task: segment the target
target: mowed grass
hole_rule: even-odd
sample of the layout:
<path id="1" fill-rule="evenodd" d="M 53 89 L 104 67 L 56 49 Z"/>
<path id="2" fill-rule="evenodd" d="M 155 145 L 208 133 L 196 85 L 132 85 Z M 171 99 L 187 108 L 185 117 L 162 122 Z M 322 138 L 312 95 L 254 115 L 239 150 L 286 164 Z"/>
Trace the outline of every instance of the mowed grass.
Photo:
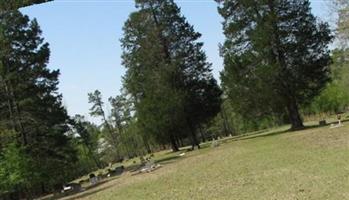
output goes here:
<path id="1" fill-rule="evenodd" d="M 224 140 L 220 146 L 215 148 L 208 147 L 198 151 L 188 152 L 184 157 L 178 157 L 178 153 L 162 152 L 156 155 L 158 160 L 162 160 L 163 167 L 153 172 L 136 175 L 126 173 L 120 177 L 89 190 L 64 199 L 118 200 L 146 199 L 250 199 L 286 200 L 291 199 L 332 199 L 336 200 L 349 199 L 349 123 L 344 123 L 344 127 L 332 129 L 328 127 L 314 128 L 293 132 L 287 132 L 287 127 L 272 130 L 253 135 Z"/>

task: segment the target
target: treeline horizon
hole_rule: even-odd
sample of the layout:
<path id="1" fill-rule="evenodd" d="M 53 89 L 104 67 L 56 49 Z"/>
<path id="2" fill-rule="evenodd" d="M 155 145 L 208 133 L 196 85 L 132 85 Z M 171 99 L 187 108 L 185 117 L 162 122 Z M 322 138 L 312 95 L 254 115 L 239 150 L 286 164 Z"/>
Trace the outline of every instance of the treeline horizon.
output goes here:
<path id="1" fill-rule="evenodd" d="M 0 5 L 0 119 L 0 199 L 31 199 L 41 195 L 60 190 L 65 183 L 114 163 L 168 149 L 179 151 L 180 147 L 191 146 L 192 151 L 200 147 L 200 143 L 221 137 L 231 136 L 287 124 L 291 125 L 291 131 L 304 129 L 304 117 L 317 115 L 321 121 L 328 115 L 347 111 L 349 104 L 349 16 L 349 3 L 342 0 L 332 0 L 339 15 L 336 31 L 332 31 L 327 23 L 317 19 L 311 11 L 309 0 L 217 0 L 217 11 L 223 17 L 222 30 L 226 39 L 220 46 L 220 53 L 224 61 L 224 68 L 220 75 L 221 84 L 212 76 L 212 67 L 203 48 L 204 43 L 199 41 L 201 36 L 187 20 L 174 0 L 135 0 L 136 11 L 130 14 L 123 27 L 124 34 L 121 39 L 122 63 L 126 70 L 120 94 L 103 102 L 102 93 L 98 90 L 90 92 L 87 97 L 90 104 L 90 116 L 101 119 L 101 124 L 91 123 L 83 115 L 69 116 L 62 102 L 62 95 L 58 91 L 60 70 L 50 70 L 47 66 L 50 55 L 49 44 L 45 42 L 39 24 L 16 9 L 35 3 L 47 1 L 35 1 L 15 2 L 10 5 Z M 335 40 L 339 41 L 335 49 L 331 50 L 329 46 Z M 110 111 L 104 108 L 107 102 L 110 106 Z"/>

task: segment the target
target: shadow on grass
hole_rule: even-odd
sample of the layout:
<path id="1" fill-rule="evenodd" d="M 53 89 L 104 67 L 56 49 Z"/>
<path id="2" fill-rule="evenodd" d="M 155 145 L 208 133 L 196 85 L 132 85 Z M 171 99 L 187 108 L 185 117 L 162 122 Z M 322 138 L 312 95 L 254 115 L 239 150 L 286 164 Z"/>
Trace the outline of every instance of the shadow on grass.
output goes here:
<path id="1" fill-rule="evenodd" d="M 155 162 L 159 164 L 168 164 L 175 161 L 183 157 L 181 157 L 177 154 L 167 157 L 159 159 L 158 158 Z"/>
<path id="2" fill-rule="evenodd" d="M 286 126 L 284 130 L 278 130 L 273 131 L 272 129 L 267 129 L 253 132 L 248 134 L 235 136 L 231 138 L 226 138 L 220 141 L 223 143 L 227 143 L 235 141 L 240 141 L 253 139 L 258 138 L 266 138 L 272 136 L 282 135 L 283 134 L 296 132 L 305 130 L 323 128 L 328 127 L 332 124 L 336 124 L 338 122 L 331 122 L 324 126 L 322 125 L 310 125 L 305 127 L 304 129 L 292 131 L 292 130 L 286 128 Z M 119 177 L 114 177 L 114 178 L 106 180 L 96 185 L 88 187 L 86 189 L 84 192 L 72 194 L 67 196 L 60 196 L 48 198 L 45 200 L 56 200 L 62 198 L 67 198 L 67 200 L 74 200 L 87 197 L 94 194 L 105 190 L 109 188 L 113 187 L 113 185 L 106 186 L 99 189 L 91 190 L 96 187 L 104 184 L 113 180 Z M 189 147 L 182 147 L 180 151 L 176 152 L 165 152 L 166 157 L 154 160 L 158 164 L 165 165 L 173 163 L 177 161 L 188 157 L 188 155 L 182 157 L 178 154 L 186 152 L 192 147 L 188 146 Z M 133 164 L 127 167 L 126 167 L 125 171 L 134 172 L 138 171 L 142 166 L 139 164 Z M 207 149 L 211 147 L 211 141 L 207 141 L 206 143 L 201 144 L 199 151 Z M 349 122 L 349 119 L 345 119 L 341 122 Z M 132 175 L 137 175 L 141 173 L 139 173 Z"/>
<path id="3" fill-rule="evenodd" d="M 316 129 L 321 128 L 328 127 L 332 124 L 337 124 L 337 122 L 332 122 L 325 125 L 312 125 L 306 126 L 302 129 L 298 130 L 293 130 L 289 129 L 277 131 L 272 131 L 269 133 L 265 133 L 261 132 L 253 134 L 238 136 L 227 140 L 223 143 L 233 141 L 246 140 L 258 138 L 264 138 L 272 136 L 280 135 L 282 134 L 295 132 L 307 130 L 312 129 Z M 349 122 L 349 119 L 346 119 L 341 121 L 344 123 L 345 122 Z"/>
<path id="4" fill-rule="evenodd" d="M 125 170 L 125 171 L 134 172 L 140 169 L 142 166 L 140 163 L 135 163 L 131 165 L 126 167 Z"/>
<path id="5" fill-rule="evenodd" d="M 264 134 L 262 133 L 263 134 L 249 135 L 244 137 L 236 138 L 232 139 L 232 141 L 247 140 L 258 138 L 263 138 L 273 136 L 284 134 L 288 132 L 290 132 L 290 130 L 283 130 L 279 131 L 276 131 Z"/>
<path id="6" fill-rule="evenodd" d="M 103 187 L 99 189 L 91 191 L 92 190 L 89 190 L 93 188 L 88 188 L 90 189 L 86 190 L 80 194 L 78 193 L 71 197 L 68 197 L 67 200 L 74 200 L 84 198 L 95 194 L 110 188 L 114 186 L 112 185 L 108 185 L 110 186 Z M 94 188 L 98 186 L 102 185 L 107 182 L 110 182 L 108 181 L 105 182 L 101 184 L 98 184 L 93 187 Z"/>
<path id="7" fill-rule="evenodd" d="M 60 193 L 54 196 L 46 198 L 40 199 L 43 200 L 57 200 L 62 198 L 66 198 L 68 200 L 73 200 L 86 197 L 94 194 L 105 190 L 113 186 L 113 185 L 108 186 L 95 190 L 92 191 L 92 189 L 97 187 L 102 186 L 107 183 L 120 177 L 121 176 L 116 176 L 105 180 L 103 180 L 98 183 L 94 185 L 86 186 L 88 187 L 83 188 L 83 190 L 79 192 L 70 193 L 66 194 Z"/>

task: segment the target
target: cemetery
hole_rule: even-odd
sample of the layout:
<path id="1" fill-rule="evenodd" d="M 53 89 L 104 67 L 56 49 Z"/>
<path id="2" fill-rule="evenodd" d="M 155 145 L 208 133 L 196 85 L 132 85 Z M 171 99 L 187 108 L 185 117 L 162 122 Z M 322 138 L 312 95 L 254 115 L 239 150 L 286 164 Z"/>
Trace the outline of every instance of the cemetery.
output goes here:
<path id="1" fill-rule="evenodd" d="M 347 189 L 349 182 L 345 181 L 345 170 L 349 167 L 348 162 L 340 158 L 349 155 L 349 133 L 348 114 L 343 114 L 341 127 L 332 129 L 330 125 L 318 126 L 316 122 L 307 122 L 309 129 L 293 132 L 288 132 L 288 127 L 286 126 L 255 133 L 250 133 L 243 136 L 222 138 L 218 140 L 213 140 L 203 144 L 201 150 L 195 151 L 188 151 L 190 147 L 185 148 L 178 152 L 174 153 L 167 151 L 155 153 L 152 162 L 163 166 L 155 171 L 148 171 L 153 164 L 146 164 L 142 165 L 140 159 L 124 161 L 125 171 L 119 176 L 107 179 L 95 187 L 91 187 L 74 194 L 62 198 L 66 200 L 79 199 L 89 200 L 118 199 L 139 199 L 140 195 L 144 199 L 162 198 L 167 199 L 184 199 L 188 198 L 203 199 L 229 199 L 233 196 L 239 199 L 257 199 L 261 196 L 272 196 L 276 199 L 285 199 L 289 196 L 300 199 L 326 199 L 329 192 L 333 198 L 344 199 L 348 198 Z M 337 116 L 327 120 L 331 124 L 338 124 Z M 243 192 L 248 188 L 252 188 L 247 193 Z M 137 163 L 136 171 L 133 160 Z M 143 169 L 147 173 L 140 173 Z M 327 183 L 335 184 L 329 186 Z"/>
<path id="2" fill-rule="evenodd" d="M 0 5 L 0 200 L 152 200 L 157 199 L 174 200 L 189 199 L 334 200 L 349 199 L 349 0 L 212 0 L 197 1 L 177 0 L 122 0 L 100 1 L 44 0 L 1 0 Z"/>

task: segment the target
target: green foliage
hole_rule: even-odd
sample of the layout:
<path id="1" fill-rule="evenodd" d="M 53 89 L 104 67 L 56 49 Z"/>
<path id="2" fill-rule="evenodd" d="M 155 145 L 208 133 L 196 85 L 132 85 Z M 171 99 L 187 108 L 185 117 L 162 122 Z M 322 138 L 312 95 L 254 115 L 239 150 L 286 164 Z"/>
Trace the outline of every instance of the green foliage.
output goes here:
<path id="1" fill-rule="evenodd" d="M 348 93 L 337 85 L 332 83 L 328 85 L 324 91 L 317 97 L 314 100 L 310 106 L 310 112 L 313 113 L 330 113 L 343 112 L 348 105 L 349 100 L 349 96 Z"/>
<path id="2" fill-rule="evenodd" d="M 102 100 L 102 95 L 97 89 L 95 92 L 89 94 L 89 102 L 93 104 L 90 115 L 95 116 L 102 117 L 102 127 L 81 131 L 81 133 L 93 131 L 98 133 L 99 136 L 94 147 L 90 148 L 99 153 L 98 154 L 99 160 L 107 163 L 116 162 L 124 158 L 131 158 L 140 155 L 144 155 L 145 153 L 150 151 L 150 141 L 153 139 L 146 138 L 144 133 L 140 131 L 136 118 L 133 116 L 134 108 L 134 104 L 132 99 L 122 91 L 122 94 L 115 97 L 110 97 L 109 101 L 111 108 L 110 115 L 106 116 L 104 109 L 104 103 Z M 86 161 L 86 158 L 82 159 Z M 85 134 L 79 135 L 87 135 Z"/>
<path id="3" fill-rule="evenodd" d="M 111 145 L 114 150 L 115 151 L 118 145 L 119 141 L 118 142 L 118 137 L 116 132 L 110 124 L 110 123 L 107 119 L 103 106 L 104 106 L 104 102 L 102 100 L 102 96 L 100 91 L 96 90 L 92 93 L 89 93 L 88 96 L 89 103 L 93 105 L 92 106 L 90 109 L 90 114 L 91 116 L 100 117 L 102 118 L 103 125 L 105 130 L 106 135 L 107 134 L 106 138 L 108 138 L 108 141 Z"/>
<path id="4" fill-rule="evenodd" d="M 31 160 L 26 154 L 23 148 L 19 146 L 14 143 L 11 143 L 6 146 L 0 155 L 0 193 L 13 192 L 14 188 L 25 188 L 26 186 L 31 184 L 31 179 L 33 175 L 31 171 Z"/>
<path id="5" fill-rule="evenodd" d="M 47 2 L 54 1 L 52 0 L 12 0 L 10 1 L 1 1 L 0 4 L 0 10 L 4 10 L 6 11 L 19 9 L 19 8 L 28 6 L 42 3 Z"/>
<path id="6" fill-rule="evenodd" d="M 131 113 L 133 109 L 133 104 L 131 100 L 127 99 L 127 95 L 126 94 L 122 94 L 115 97 L 116 98 L 110 97 L 109 100 L 110 104 L 112 108 L 111 109 L 111 113 L 110 117 L 112 122 L 113 122 L 114 127 L 120 132 L 122 132 L 124 127 L 127 127 L 129 122 L 132 118 Z"/>
<path id="7" fill-rule="evenodd" d="M 330 70 L 329 66 L 331 62 L 328 45 L 332 40 L 330 29 L 326 23 L 318 22 L 311 12 L 309 0 L 264 0 L 260 1 L 248 0 L 218 0 L 220 3 L 219 12 L 225 20 L 223 26 L 226 39 L 221 49 L 225 67 L 222 73 L 222 81 L 225 92 L 231 100 L 236 112 L 262 118 L 266 116 L 281 115 L 286 109 L 293 129 L 303 128 L 303 124 L 299 112 L 299 106 L 307 104 L 320 93 L 330 79 Z"/>
<path id="8" fill-rule="evenodd" d="M 281 116 L 267 116 L 259 117 L 244 115 L 236 112 L 232 102 L 230 102 L 230 99 L 225 99 L 220 112 L 209 124 L 207 127 L 208 136 L 209 138 L 218 136 L 222 137 L 239 135 L 249 132 L 270 128 L 275 127 L 284 123 L 280 117 Z"/>
<path id="9" fill-rule="evenodd" d="M 171 0 L 162 1 L 156 0 L 135 1 L 138 11 L 131 14 L 124 26 L 124 36 L 121 41 L 124 52 L 122 58 L 127 71 L 124 77 L 124 85 L 127 93 L 132 96 L 135 104 L 137 122 L 142 131 L 160 143 L 171 143 L 174 150 L 178 150 L 176 139 L 184 137 L 190 137 L 193 145 L 197 145 L 196 132 L 200 125 L 207 122 L 218 113 L 220 106 L 220 98 L 221 92 L 211 73 L 211 64 L 206 61 L 206 56 L 202 49 L 203 44 L 197 41 L 202 34 L 195 32 L 193 28 L 180 13 L 178 6 Z"/>
<path id="10" fill-rule="evenodd" d="M 90 115 L 93 116 L 99 117 L 100 116 L 104 118 L 105 116 L 105 114 L 103 108 L 104 102 L 102 100 L 101 92 L 97 90 L 92 93 L 89 93 L 88 96 L 89 103 L 93 104 L 92 105 L 92 107 L 90 109 Z"/>
<path id="11" fill-rule="evenodd" d="M 117 96 L 114 98 L 110 97 L 109 101 L 112 108 L 111 111 L 110 119 L 114 128 L 119 134 L 120 138 L 120 142 L 118 148 L 121 155 L 124 155 L 124 157 L 132 158 L 138 155 L 143 155 L 147 152 L 146 149 L 147 144 L 144 144 L 150 139 L 146 139 L 144 133 L 141 132 L 139 128 L 136 120 L 134 116 L 132 116 L 132 112 L 134 112 L 134 106 L 132 100 L 128 98 L 127 94 L 126 94 L 122 90 L 122 94 Z"/>
<path id="12" fill-rule="evenodd" d="M 349 71 L 348 50 L 343 50 L 337 49 L 333 51 L 333 58 L 334 62 L 331 67 L 333 72 L 332 77 L 332 82 L 328 84 L 326 88 L 323 90 L 319 96 L 315 98 L 313 102 L 308 106 L 303 109 L 306 114 L 331 113 L 341 112 L 345 111 L 349 104 L 349 92 L 347 88 L 349 87 L 349 82 L 347 77 L 349 76 Z"/>
<path id="13" fill-rule="evenodd" d="M 12 140 L 9 147 L 5 145 L 0 147 L 0 155 L 4 151 L 7 159 L 14 159 L 11 157 L 18 154 L 18 158 L 23 158 L 23 162 L 17 165 L 23 165 L 24 172 L 31 172 L 30 184 L 26 184 L 24 188 L 16 188 L 15 193 L 20 189 L 29 196 L 32 190 L 37 190 L 41 183 L 45 183 L 46 189 L 53 189 L 54 185 L 63 183 L 74 175 L 70 173 L 70 168 L 76 161 L 76 152 L 71 143 L 71 138 L 66 135 L 69 129 L 68 123 L 69 118 L 65 109 L 62 104 L 62 97 L 57 91 L 59 71 L 47 69 L 47 65 L 50 53 L 49 46 L 42 38 L 40 28 L 36 20 L 30 21 L 28 17 L 23 15 L 18 11 L 0 13 L 0 33 L 2 36 L 0 42 L 1 47 L 0 56 L 0 131 L 6 130 L 10 130 L 12 134 L 6 136 L 8 140 Z M 26 163 L 29 158 L 30 165 Z M 19 150 L 14 150 L 16 146 Z M 10 191 L 14 191 L 12 187 Z"/>
<path id="14" fill-rule="evenodd" d="M 100 132 L 96 126 L 85 120 L 83 116 L 77 115 L 74 118 L 74 134 L 77 134 L 75 138 L 76 144 L 74 145 L 78 147 L 78 150 L 79 160 L 81 164 L 79 168 L 83 168 L 84 169 L 80 169 L 86 173 L 87 173 L 92 170 L 98 168 L 102 168 L 102 164 L 99 158 L 99 156 L 97 152 L 98 148 L 98 141 L 100 133 Z"/>
<path id="15" fill-rule="evenodd" d="M 121 137 L 121 141 L 122 141 L 120 146 L 122 154 L 127 158 L 132 158 L 138 156 L 146 155 L 148 152 L 147 145 L 151 145 L 152 143 L 151 139 L 147 138 L 146 140 L 144 133 L 142 133 L 140 128 L 138 126 L 137 122 L 133 119 L 132 119 L 122 133 Z M 147 142 L 147 144 L 144 143 Z"/>

